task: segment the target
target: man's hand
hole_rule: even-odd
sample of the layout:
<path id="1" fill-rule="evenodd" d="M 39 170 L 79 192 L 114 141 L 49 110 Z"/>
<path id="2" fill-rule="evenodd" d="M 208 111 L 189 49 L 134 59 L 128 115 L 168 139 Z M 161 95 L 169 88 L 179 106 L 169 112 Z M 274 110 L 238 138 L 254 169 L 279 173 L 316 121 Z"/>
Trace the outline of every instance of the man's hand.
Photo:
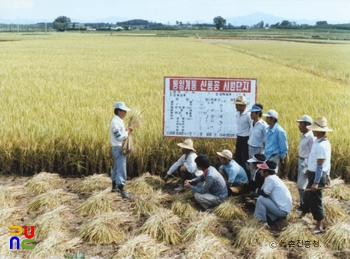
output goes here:
<path id="1" fill-rule="evenodd" d="M 191 184 L 192 180 L 186 180 L 184 183 L 184 187 L 189 188 L 191 186 L 190 182 Z"/>
<path id="2" fill-rule="evenodd" d="M 318 183 L 313 183 L 311 187 L 311 191 L 316 191 L 318 188 Z"/>
<path id="3" fill-rule="evenodd" d="M 133 127 L 129 127 L 127 131 L 129 132 L 127 133 L 131 133 L 133 131 Z"/>
<path id="4" fill-rule="evenodd" d="M 163 179 L 166 183 L 169 178 L 169 175 L 167 174 L 166 174 Z"/>
<path id="5" fill-rule="evenodd" d="M 326 185 L 329 186 L 331 185 L 331 178 L 328 174 L 327 177 L 327 181 Z"/>
<path id="6" fill-rule="evenodd" d="M 249 181 L 246 182 L 240 181 L 240 186 L 248 185 L 249 183 Z"/>

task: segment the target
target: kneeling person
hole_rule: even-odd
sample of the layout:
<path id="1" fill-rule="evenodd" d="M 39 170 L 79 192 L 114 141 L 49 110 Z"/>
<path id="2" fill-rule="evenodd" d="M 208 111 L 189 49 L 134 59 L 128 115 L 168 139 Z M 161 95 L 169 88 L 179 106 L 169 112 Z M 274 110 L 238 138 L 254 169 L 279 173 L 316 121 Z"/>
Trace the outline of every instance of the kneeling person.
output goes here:
<path id="1" fill-rule="evenodd" d="M 209 210 L 213 210 L 216 206 L 220 204 L 228 197 L 228 193 L 225 181 L 221 174 L 217 171 L 214 167 L 210 166 L 210 161 L 206 155 L 199 155 L 195 160 L 198 169 L 203 171 L 203 175 L 200 176 L 192 180 L 186 180 L 184 186 L 190 189 L 195 192 L 194 196 L 197 201 L 204 209 Z M 202 182 L 206 182 L 201 187 L 193 186 Z"/>
<path id="2" fill-rule="evenodd" d="M 285 184 L 276 174 L 275 170 L 277 165 L 272 161 L 267 161 L 262 164 L 258 164 L 258 167 L 262 169 L 261 175 L 266 178 L 264 184 L 259 192 L 259 196 L 255 208 L 254 217 L 265 223 L 267 222 L 267 215 L 274 222 L 280 218 L 285 218 L 291 212 L 292 204 L 292 198 L 290 192 Z"/>
<path id="3" fill-rule="evenodd" d="M 221 165 L 219 169 L 220 174 L 223 176 L 226 182 L 227 186 L 230 189 L 229 193 L 231 191 L 236 194 L 240 193 L 243 191 L 242 184 L 248 182 L 248 178 L 246 173 L 244 169 L 234 160 L 232 158 L 232 152 L 228 150 L 224 150 L 221 152 L 217 152 L 218 157 L 219 155 Z"/>

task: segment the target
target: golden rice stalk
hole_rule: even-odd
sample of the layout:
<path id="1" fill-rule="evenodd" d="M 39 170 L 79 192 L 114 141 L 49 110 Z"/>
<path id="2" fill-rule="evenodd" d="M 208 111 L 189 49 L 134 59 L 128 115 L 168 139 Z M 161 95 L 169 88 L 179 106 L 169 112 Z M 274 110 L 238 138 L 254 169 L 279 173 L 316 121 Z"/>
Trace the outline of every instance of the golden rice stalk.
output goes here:
<path id="1" fill-rule="evenodd" d="M 23 186 L 0 186 L 0 207 L 13 207 L 17 202 L 19 200 L 25 197 L 27 193 L 27 192 Z"/>
<path id="2" fill-rule="evenodd" d="M 267 230 L 263 227 L 262 223 L 257 220 L 256 218 L 252 218 L 252 219 L 241 221 L 242 226 L 238 232 L 234 243 L 234 247 L 241 249 L 247 246 L 251 246 L 256 244 L 260 244 L 264 242 L 268 242 L 269 243 L 274 240 L 274 239 Z"/>
<path id="3" fill-rule="evenodd" d="M 298 191 L 296 183 L 292 181 L 285 179 L 283 179 L 283 181 L 286 185 L 291 194 L 293 202 L 294 201 L 298 201 L 298 203 L 300 198 L 299 194 L 299 191 Z"/>
<path id="4" fill-rule="evenodd" d="M 313 235 L 312 235 L 305 223 L 301 222 L 292 222 L 294 223 L 288 225 L 286 229 L 280 234 L 279 239 L 281 242 L 285 242 L 287 245 L 289 241 L 305 240 L 314 240 L 317 238 Z"/>
<path id="5" fill-rule="evenodd" d="M 333 186 L 333 187 L 329 189 L 325 189 L 323 192 L 324 195 L 332 198 L 336 198 L 342 200 L 349 200 L 350 198 L 350 188 L 349 186 L 345 184 L 344 180 L 340 179 L 341 178 L 338 178 L 331 180 L 331 186 Z"/>
<path id="6" fill-rule="evenodd" d="M 213 213 L 219 217 L 227 221 L 235 219 L 242 219 L 247 216 L 246 212 L 244 212 L 240 204 L 238 204 L 236 197 L 231 197 L 225 201 L 218 206 L 213 210 Z"/>
<path id="7" fill-rule="evenodd" d="M 78 236 L 88 243 L 93 244 L 109 244 L 115 242 L 119 242 L 124 241 L 125 235 L 124 231 L 125 224 L 132 221 L 129 214 L 124 212 L 119 212 L 116 211 L 107 213 L 97 215 L 90 221 L 82 226 L 79 231 Z"/>
<path id="8" fill-rule="evenodd" d="M 82 241 L 80 238 L 75 238 L 71 239 L 63 233 L 61 232 L 52 232 L 47 238 L 35 246 L 35 248 L 29 253 L 28 258 L 42 259 L 51 258 L 52 256 L 56 256 L 62 259 L 64 251 L 75 249 L 81 245 Z"/>
<path id="9" fill-rule="evenodd" d="M 35 226 L 35 239 L 42 239 L 48 236 L 50 233 L 55 232 L 64 232 L 67 228 L 69 224 L 69 220 L 72 218 L 72 214 L 69 213 L 69 208 L 65 206 L 60 206 L 54 210 L 41 215 L 31 224 Z"/>
<path id="10" fill-rule="evenodd" d="M 135 204 L 132 209 L 134 213 L 139 218 L 143 215 L 154 212 L 154 211 L 158 209 L 159 205 L 164 201 L 168 199 L 169 199 L 168 194 L 161 193 L 163 192 L 161 191 L 157 191 L 157 192 L 149 194 L 141 195 L 135 195 Z"/>
<path id="11" fill-rule="evenodd" d="M 127 122 L 128 128 L 130 127 L 134 128 L 140 126 L 141 124 L 142 118 L 142 114 L 141 112 L 136 110 L 133 110 L 129 113 L 128 118 L 128 124 Z M 121 151 L 124 155 L 129 153 L 134 152 L 133 136 L 130 133 L 127 138 L 124 141 L 122 145 Z"/>
<path id="12" fill-rule="evenodd" d="M 323 236 L 324 244 L 331 249 L 336 250 L 340 250 L 345 248 L 350 249 L 350 226 L 348 223 L 344 222 L 339 222 L 333 226 L 328 229 Z"/>
<path id="13" fill-rule="evenodd" d="M 272 248 L 270 243 L 264 242 L 259 246 L 257 245 L 253 247 L 252 248 L 253 252 L 249 255 L 249 258 L 262 259 L 277 259 L 275 258 L 282 259 L 287 259 L 287 251 L 280 249 L 276 247 Z"/>
<path id="14" fill-rule="evenodd" d="M 114 258 L 116 259 L 119 258 L 139 258 L 148 259 L 159 258 L 161 253 L 169 249 L 169 247 L 168 247 L 163 243 L 158 244 L 156 240 L 148 235 L 143 234 L 138 236 L 137 236 L 127 241 L 118 251 Z"/>
<path id="15" fill-rule="evenodd" d="M 164 185 L 164 181 L 161 180 L 159 176 L 153 176 L 151 175 L 147 172 L 141 176 L 131 181 L 130 182 L 126 188 L 127 191 L 132 193 L 141 194 L 147 194 L 152 193 L 156 190 L 161 190 Z"/>
<path id="16" fill-rule="evenodd" d="M 343 210 L 341 206 L 339 201 L 336 199 L 328 197 L 324 197 L 323 199 L 324 211 L 326 218 L 325 217 L 325 222 L 330 223 L 336 223 L 340 221 L 346 220 L 347 216 L 346 212 Z"/>
<path id="17" fill-rule="evenodd" d="M 0 255 L 3 256 L 8 255 L 12 253 L 13 255 L 13 251 L 9 249 L 9 244 L 10 236 L 8 227 L 1 227 L 0 230 Z"/>
<path id="18" fill-rule="evenodd" d="M 331 252 L 323 247 L 313 247 L 313 245 L 311 245 L 310 248 L 303 249 L 301 254 L 299 258 L 320 259 L 335 259 Z"/>
<path id="19" fill-rule="evenodd" d="M 171 210 L 177 215 L 181 217 L 186 217 L 190 214 L 196 212 L 196 209 L 192 207 L 192 205 L 188 202 L 190 201 L 180 200 L 175 200 L 171 205 Z"/>
<path id="20" fill-rule="evenodd" d="M 78 196 L 75 194 L 69 193 L 65 191 L 62 189 L 55 189 L 57 190 L 52 190 L 45 193 L 39 195 L 31 200 L 26 207 L 27 211 L 31 213 L 38 213 L 42 212 L 45 208 L 54 209 L 58 207 L 64 203 L 73 199 L 78 199 Z"/>
<path id="21" fill-rule="evenodd" d="M 0 211 L 0 226 L 8 226 L 22 224 L 20 220 L 20 219 L 24 213 L 25 213 L 23 209 L 19 207 L 14 207 L 16 208 L 1 208 Z"/>
<path id="22" fill-rule="evenodd" d="M 46 192 L 52 189 L 56 189 L 56 186 L 62 186 L 62 185 L 64 181 L 60 177 L 58 174 L 43 172 L 41 172 L 25 183 L 24 186 L 29 189 L 32 193 L 36 193 L 37 194 Z"/>
<path id="23" fill-rule="evenodd" d="M 213 234 L 211 230 L 217 225 L 218 219 L 215 215 L 205 212 L 200 212 L 192 215 L 192 221 L 187 229 L 184 233 L 182 237 L 183 242 L 189 241 L 193 239 L 198 235 L 208 236 Z"/>
<path id="24" fill-rule="evenodd" d="M 110 186 L 111 184 L 111 179 L 105 174 L 94 174 L 94 175 L 87 177 L 76 187 L 75 191 L 78 193 L 90 193 L 94 191 L 97 191 L 104 190 Z"/>
<path id="25" fill-rule="evenodd" d="M 181 236 L 178 231 L 180 220 L 178 216 L 174 215 L 172 211 L 167 209 L 161 208 L 155 212 L 144 224 L 141 228 L 141 233 L 147 234 L 161 242 L 168 244 L 178 244 L 181 240 Z"/>
<path id="26" fill-rule="evenodd" d="M 230 258 L 234 258 L 232 254 L 226 249 L 225 248 L 218 238 L 214 236 L 209 236 L 197 235 L 194 241 L 187 247 L 186 252 L 187 258 L 206 259 L 215 259 Z"/>
<path id="27" fill-rule="evenodd" d="M 164 186 L 165 183 L 159 175 L 152 175 L 148 172 L 147 172 L 142 175 L 142 176 L 147 184 L 148 184 L 155 190 L 161 190 Z"/>
<path id="28" fill-rule="evenodd" d="M 83 215 L 92 215 L 97 214 L 100 212 L 111 212 L 115 211 L 115 201 L 117 200 L 121 200 L 121 197 L 118 196 L 113 193 L 111 193 L 111 188 L 107 188 L 107 189 L 97 194 L 96 194 L 89 198 L 84 202 L 77 207 L 78 211 Z"/>

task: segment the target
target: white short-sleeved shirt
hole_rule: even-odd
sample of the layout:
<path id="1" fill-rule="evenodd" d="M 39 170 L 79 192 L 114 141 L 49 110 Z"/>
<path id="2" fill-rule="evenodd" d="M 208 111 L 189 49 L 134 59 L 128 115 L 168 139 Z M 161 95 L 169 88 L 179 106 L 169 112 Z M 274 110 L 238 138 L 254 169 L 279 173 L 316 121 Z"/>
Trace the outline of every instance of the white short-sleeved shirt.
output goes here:
<path id="1" fill-rule="evenodd" d="M 110 129 L 110 138 L 112 145 L 112 146 L 121 147 L 126 137 L 128 137 L 128 133 L 125 128 L 123 120 L 118 116 L 116 116 L 111 120 Z M 116 131 L 118 137 L 116 137 Z"/>
<path id="2" fill-rule="evenodd" d="M 306 133 L 302 135 L 302 137 L 300 141 L 299 148 L 298 156 L 302 158 L 308 158 L 311 151 L 312 146 L 316 138 L 314 136 L 312 131 L 311 130 Z"/>
<path id="3" fill-rule="evenodd" d="M 251 127 L 252 127 L 252 121 L 250 117 L 250 114 L 246 109 L 241 115 L 238 111 L 237 114 L 237 136 L 244 137 L 245 137 L 249 136 Z"/>
<path id="4" fill-rule="evenodd" d="M 256 122 L 252 128 L 251 127 L 248 143 L 248 145 L 254 147 L 259 147 L 263 148 L 265 147 L 266 137 L 266 130 L 268 126 L 266 122 L 261 119 L 260 120 Z"/>
<path id="5" fill-rule="evenodd" d="M 167 174 L 170 175 L 176 171 L 180 166 L 185 166 L 188 172 L 194 174 L 198 177 L 198 176 L 202 175 L 202 171 L 198 170 L 195 161 L 197 155 L 195 152 L 191 151 L 187 156 L 184 154 L 178 159 L 178 161 L 173 164 L 168 171 Z"/>
<path id="6" fill-rule="evenodd" d="M 308 170 L 311 171 L 316 172 L 317 164 L 317 159 L 324 159 L 323 165 L 323 171 L 327 173 L 328 176 L 330 174 L 331 164 L 331 147 L 330 143 L 327 138 L 322 138 L 320 139 L 316 139 L 312 146 L 312 148 L 309 156 L 308 165 Z"/>

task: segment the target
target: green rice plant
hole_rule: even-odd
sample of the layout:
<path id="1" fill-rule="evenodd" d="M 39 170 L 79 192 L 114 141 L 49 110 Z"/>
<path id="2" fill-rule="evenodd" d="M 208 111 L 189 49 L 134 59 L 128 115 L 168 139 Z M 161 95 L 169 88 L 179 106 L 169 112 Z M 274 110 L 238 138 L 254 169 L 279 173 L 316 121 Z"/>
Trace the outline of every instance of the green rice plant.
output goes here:
<path id="1" fill-rule="evenodd" d="M 192 214 L 191 217 L 191 222 L 189 226 L 182 236 L 183 243 L 192 240 L 198 235 L 206 236 L 213 235 L 212 229 L 213 230 L 214 229 L 218 222 L 218 218 L 214 215 L 206 212 L 198 212 L 200 213 Z"/>
<path id="2" fill-rule="evenodd" d="M 118 243 L 124 241 L 125 237 L 125 229 L 126 223 L 130 223 L 132 220 L 128 214 L 124 212 L 118 212 L 114 212 L 104 213 L 96 216 L 90 221 L 81 226 L 78 235 L 82 240 L 91 244 L 110 244 L 114 242 Z"/>
<path id="3" fill-rule="evenodd" d="M 106 174 L 94 174 L 94 175 L 87 177 L 75 188 L 75 191 L 78 193 L 90 193 L 94 191 L 97 191 L 104 190 L 110 186 L 112 181 L 111 180 Z"/>
<path id="4" fill-rule="evenodd" d="M 213 213 L 222 219 L 228 221 L 236 219 L 242 219 L 246 217 L 247 217 L 247 213 L 243 210 L 241 205 L 237 202 L 237 198 L 235 197 L 231 197 L 216 207 L 213 211 Z"/>
<path id="5" fill-rule="evenodd" d="M 74 199 L 78 199 L 78 196 L 75 194 L 69 193 L 65 191 L 62 189 L 55 189 L 57 190 L 52 190 L 45 193 L 43 193 L 37 196 L 30 201 L 29 202 L 26 207 L 27 211 L 31 213 L 38 213 L 42 212 L 46 208 L 50 209 L 54 209 L 65 203 Z"/>
<path id="6" fill-rule="evenodd" d="M 340 250 L 345 248 L 350 249 L 350 227 L 348 223 L 344 222 L 340 222 L 330 227 L 322 236 L 323 241 L 324 239 L 324 244 L 329 248 L 335 250 Z"/>
<path id="7" fill-rule="evenodd" d="M 113 193 L 111 193 L 111 188 L 107 188 L 107 189 L 99 193 L 95 194 L 82 203 L 77 207 L 77 210 L 83 215 L 93 215 L 97 214 L 101 212 L 111 212 L 115 211 L 115 201 L 117 200 L 121 200 L 121 197 L 118 196 Z"/>
<path id="8" fill-rule="evenodd" d="M 117 259 L 118 258 L 126 258 L 135 259 L 142 258 L 147 259 L 160 258 L 160 254 L 169 249 L 169 248 L 162 243 L 158 244 L 156 240 L 148 235 L 143 234 L 130 239 L 119 249 L 117 254 L 113 258 Z"/>
<path id="9" fill-rule="evenodd" d="M 43 172 L 40 173 L 34 176 L 28 181 L 24 184 L 25 187 L 29 189 L 32 193 L 38 194 L 46 192 L 52 189 L 55 189 L 55 186 L 63 185 L 63 181 L 58 174 Z"/>
<path id="10" fill-rule="evenodd" d="M 150 217 L 144 224 L 141 228 L 141 233 L 146 234 L 156 239 L 161 242 L 163 242 L 166 244 L 176 244 L 180 243 L 181 239 L 181 235 L 178 231 L 180 220 L 178 216 L 174 215 L 172 211 L 170 210 L 160 208 L 160 209 L 155 212 Z"/>
<path id="11" fill-rule="evenodd" d="M 27 192 L 24 188 L 23 186 L 0 186 L 0 207 L 13 207 L 18 201 L 26 196 Z"/>
<path id="12" fill-rule="evenodd" d="M 326 217 L 325 219 L 325 223 L 329 223 L 332 224 L 336 223 L 340 221 L 343 221 L 347 219 L 347 215 L 343 208 L 341 206 L 338 200 L 333 198 L 328 197 L 324 197 L 322 200 L 324 208 L 324 212 Z"/>

